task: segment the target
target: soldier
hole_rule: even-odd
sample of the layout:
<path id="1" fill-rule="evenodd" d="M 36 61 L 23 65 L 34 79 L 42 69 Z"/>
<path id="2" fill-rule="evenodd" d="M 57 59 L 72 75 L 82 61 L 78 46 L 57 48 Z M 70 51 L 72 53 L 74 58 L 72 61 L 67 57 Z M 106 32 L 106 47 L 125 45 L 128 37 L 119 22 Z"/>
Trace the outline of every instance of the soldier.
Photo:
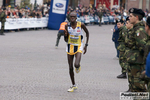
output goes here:
<path id="1" fill-rule="evenodd" d="M 144 50 L 144 59 L 146 62 L 146 71 L 143 71 L 141 77 L 142 81 L 143 79 L 147 85 L 147 89 L 149 93 L 150 91 L 150 17 L 148 17 L 146 21 L 145 28 L 146 33 L 148 34 L 148 40 L 145 46 L 143 47 L 145 47 Z M 146 72 L 146 76 L 145 74 Z"/>
<path id="2" fill-rule="evenodd" d="M 143 58 L 144 56 L 143 49 L 145 48 L 143 48 L 146 43 L 147 39 L 147 35 L 145 31 L 145 26 L 143 21 L 141 21 L 145 15 L 145 13 L 140 9 L 135 8 L 131 8 L 130 10 L 129 8 L 129 14 L 130 12 L 129 19 L 131 24 L 133 24 L 133 32 L 131 33 L 132 35 L 130 37 L 128 44 L 125 44 L 129 47 L 129 51 L 127 55 L 127 61 L 129 64 L 131 72 L 131 91 L 134 92 L 145 92 L 146 90 L 145 84 L 144 81 L 143 81 L 138 78 L 140 78 L 141 70 L 142 72 L 145 68 L 144 66 L 144 62 Z"/>
<path id="3" fill-rule="evenodd" d="M 146 53 L 146 59 L 147 57 L 146 64 L 146 74 L 147 80 L 146 80 L 148 92 L 150 93 L 150 61 L 149 63 L 150 59 L 150 16 L 149 16 L 146 21 L 145 28 L 146 32 L 148 35 L 148 40 L 146 44 L 146 48 L 145 49 L 147 50 L 143 51 Z"/>
<path id="4" fill-rule="evenodd" d="M 126 56 L 128 54 L 129 50 L 129 48 L 126 44 L 130 43 L 129 42 L 129 38 L 130 38 L 132 34 L 131 34 L 133 31 L 133 24 L 130 23 L 129 18 L 128 16 L 126 19 L 126 27 L 128 31 L 127 30 L 127 35 L 125 37 L 125 47 L 126 45 L 125 49 L 126 47 L 124 55 L 125 59 L 127 59 Z M 129 88 L 126 92 L 131 92 L 131 76 L 132 78 L 131 73 L 130 67 L 128 62 L 126 60 L 127 74 L 128 76 Z"/>
<path id="5" fill-rule="evenodd" d="M 101 24 L 103 13 L 100 8 L 98 11 L 99 20 L 100 18 L 99 26 L 101 26 Z"/>
<path id="6" fill-rule="evenodd" d="M 119 38 L 118 39 L 119 45 L 117 49 L 119 50 L 119 62 L 122 69 L 122 74 L 117 76 L 117 78 L 127 78 L 126 73 L 126 68 L 125 64 L 126 64 L 124 56 L 125 48 L 125 37 L 127 33 L 127 30 L 124 24 L 124 21 L 123 20 L 119 20 L 117 24 L 117 25 L 119 29 Z"/>
<path id="7" fill-rule="evenodd" d="M 5 12 L 6 8 L 3 8 L 3 12 L 1 8 L 0 7 L 0 18 L 1 26 L 1 30 L 0 35 L 4 35 L 4 28 L 6 20 L 6 16 Z"/>

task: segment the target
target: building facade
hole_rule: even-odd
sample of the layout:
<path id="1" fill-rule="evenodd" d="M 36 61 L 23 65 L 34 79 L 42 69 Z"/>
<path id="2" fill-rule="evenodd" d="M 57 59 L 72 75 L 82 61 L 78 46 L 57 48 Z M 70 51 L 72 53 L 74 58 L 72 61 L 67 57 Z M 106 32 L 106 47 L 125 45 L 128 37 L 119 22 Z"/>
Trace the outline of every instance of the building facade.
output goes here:
<path id="1" fill-rule="evenodd" d="M 143 9 L 145 12 L 146 9 L 150 10 L 150 0 L 70 0 L 69 3 L 70 6 L 76 6 L 80 4 L 81 5 L 87 6 L 87 7 L 91 4 L 95 6 L 96 7 L 100 4 L 104 4 L 104 2 L 106 6 L 109 10 L 110 9 L 114 6 L 112 5 L 118 5 L 119 7 L 123 7 L 127 10 L 128 10 L 133 7 Z"/>
<path id="2" fill-rule="evenodd" d="M 139 8 L 145 11 L 147 9 L 149 12 L 150 10 L 150 0 L 127 0 L 126 3 L 126 9 L 128 10 L 132 7 Z"/>
<path id="3" fill-rule="evenodd" d="M 0 6 L 2 6 L 2 5 L 6 7 L 6 6 L 11 5 L 11 2 L 14 1 L 15 5 L 20 5 L 22 1 L 23 2 L 26 2 L 27 0 L 0 0 Z M 33 4 L 35 1 L 38 3 L 40 3 L 41 6 L 43 3 L 50 3 L 51 1 L 52 0 L 28 0 L 28 1 Z"/>
<path id="4" fill-rule="evenodd" d="M 90 5 L 90 4 L 95 6 L 96 7 L 100 4 L 104 4 L 104 2 L 106 6 L 109 10 L 110 9 L 114 6 L 112 5 L 117 5 L 121 7 L 123 7 L 127 10 L 128 10 L 132 7 L 143 9 L 145 12 L 146 8 L 149 12 L 150 10 L 150 0 L 69 0 L 69 5 L 73 7 L 74 8 L 79 5 L 83 5 L 89 7 Z M 0 0 L 0 6 L 4 5 L 5 6 L 11 5 L 11 1 L 14 1 L 12 0 Z M 52 0 L 36 0 L 38 2 L 40 1 L 40 3 L 43 3 L 41 4 L 39 5 L 41 5 L 44 3 L 50 3 L 51 1 Z M 20 5 L 21 3 L 21 1 L 26 1 L 24 0 L 14 0 L 15 4 L 16 5 Z M 36 1 L 34 0 L 31 0 L 29 1 L 34 3 Z"/>

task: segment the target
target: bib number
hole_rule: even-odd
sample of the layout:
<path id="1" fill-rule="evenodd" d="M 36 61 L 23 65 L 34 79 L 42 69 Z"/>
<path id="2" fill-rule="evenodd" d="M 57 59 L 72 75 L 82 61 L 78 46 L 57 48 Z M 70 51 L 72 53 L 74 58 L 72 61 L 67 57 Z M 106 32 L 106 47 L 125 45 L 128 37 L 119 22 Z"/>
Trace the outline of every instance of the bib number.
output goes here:
<path id="1" fill-rule="evenodd" d="M 68 44 L 77 45 L 79 45 L 79 37 L 78 36 L 70 35 L 69 38 Z"/>

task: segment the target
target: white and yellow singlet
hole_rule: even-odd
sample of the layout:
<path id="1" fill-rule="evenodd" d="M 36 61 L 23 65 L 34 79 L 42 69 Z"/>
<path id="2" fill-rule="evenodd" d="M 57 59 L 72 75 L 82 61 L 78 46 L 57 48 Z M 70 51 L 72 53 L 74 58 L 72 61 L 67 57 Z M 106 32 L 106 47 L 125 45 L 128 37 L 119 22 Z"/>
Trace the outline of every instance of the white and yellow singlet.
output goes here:
<path id="1" fill-rule="evenodd" d="M 77 20 L 77 24 L 75 29 L 72 28 L 71 25 L 68 24 L 68 33 L 69 33 L 67 45 L 66 50 L 67 54 L 72 55 L 76 54 L 78 52 L 82 53 L 83 49 L 83 33 L 81 27 L 81 22 L 78 22 Z"/>

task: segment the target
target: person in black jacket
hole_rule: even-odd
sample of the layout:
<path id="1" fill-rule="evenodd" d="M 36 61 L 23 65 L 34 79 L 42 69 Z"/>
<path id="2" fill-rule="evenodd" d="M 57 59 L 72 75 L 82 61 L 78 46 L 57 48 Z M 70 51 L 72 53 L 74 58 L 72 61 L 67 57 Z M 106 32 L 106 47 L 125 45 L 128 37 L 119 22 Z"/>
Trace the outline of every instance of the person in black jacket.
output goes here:
<path id="1" fill-rule="evenodd" d="M 119 59 L 119 50 L 117 50 L 117 48 L 119 44 L 118 40 L 119 36 L 119 30 L 117 26 L 117 21 L 116 19 L 116 23 L 114 27 L 113 32 L 112 41 L 114 42 L 117 53 L 116 57 L 113 59 Z"/>

